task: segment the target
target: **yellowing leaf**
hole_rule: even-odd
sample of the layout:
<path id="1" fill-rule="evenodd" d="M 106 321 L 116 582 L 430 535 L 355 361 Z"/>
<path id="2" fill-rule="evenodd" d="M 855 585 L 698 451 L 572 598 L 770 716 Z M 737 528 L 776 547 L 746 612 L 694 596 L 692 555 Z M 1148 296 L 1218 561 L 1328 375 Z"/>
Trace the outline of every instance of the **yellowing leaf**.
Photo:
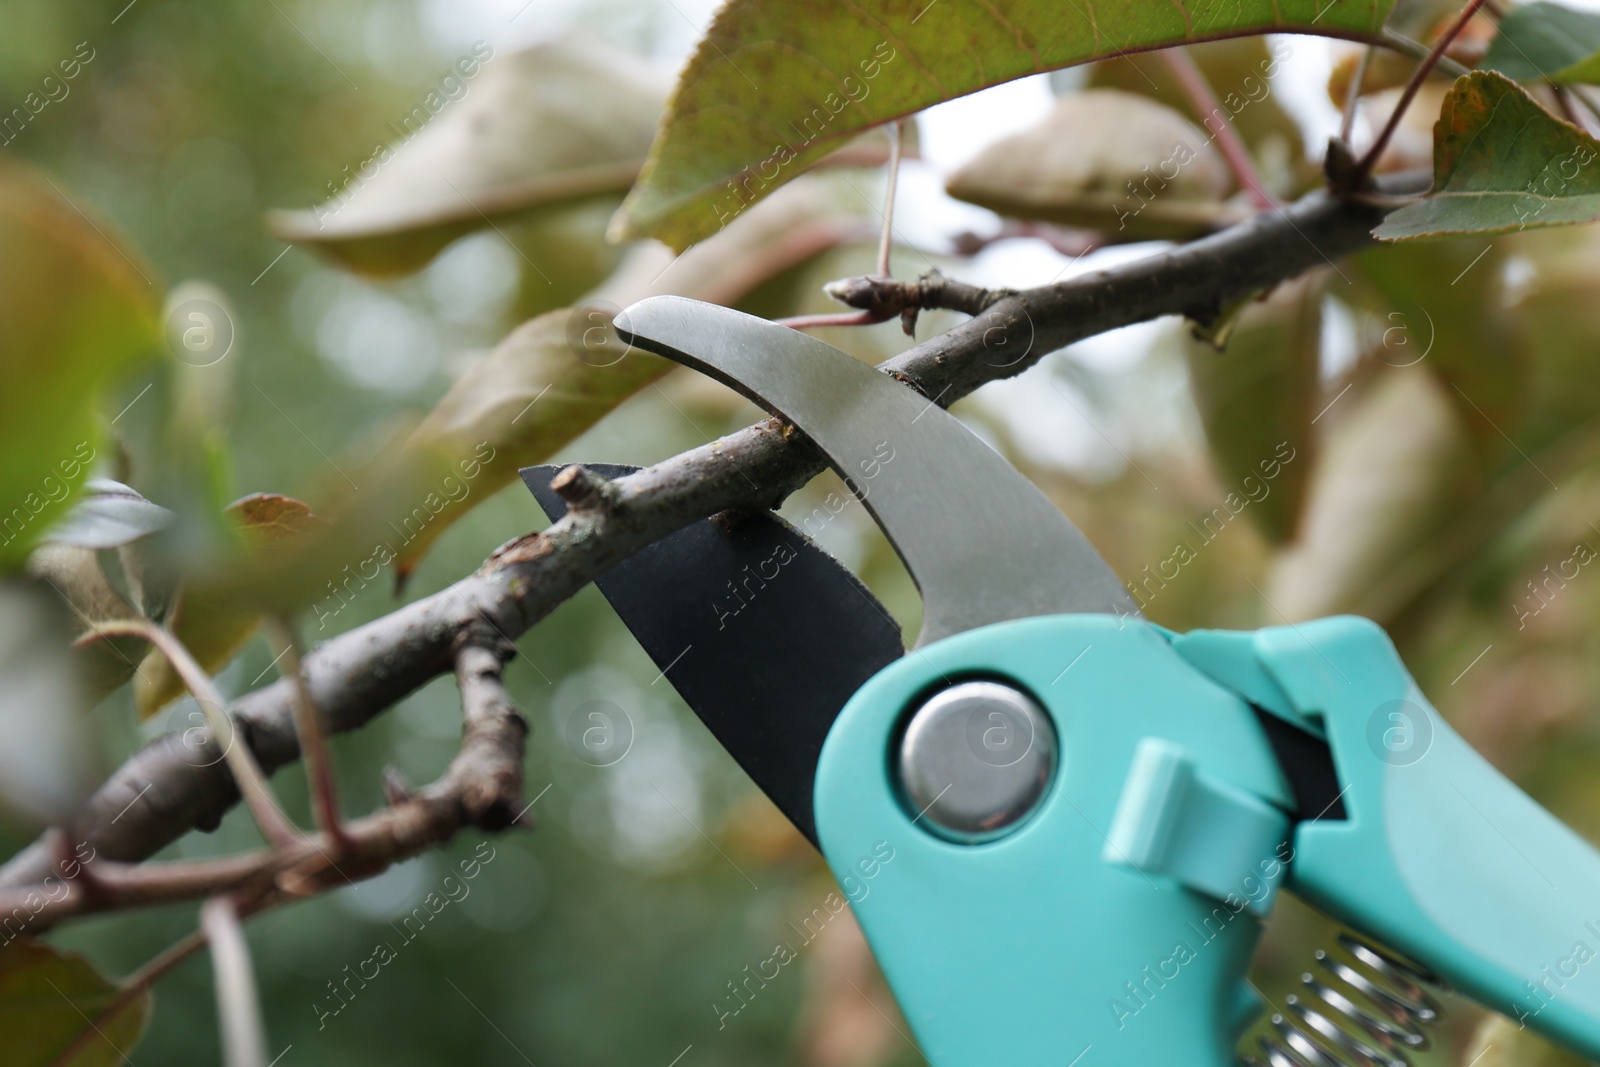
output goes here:
<path id="1" fill-rule="evenodd" d="M 101 382 L 154 349 L 160 297 L 152 269 L 122 242 L 110 222 L 90 220 L 87 206 L 70 198 L 59 181 L 21 164 L 0 160 L 0 381 L 0 546 L 0 572 L 20 565 L 29 548 L 64 509 L 71 490 L 82 480 L 97 453 L 99 437 L 93 406 Z"/>
<path id="2" fill-rule="evenodd" d="M 1474 233 L 1501 234 L 1525 229 L 1588 222 L 1600 218 L 1600 141 L 1546 111 L 1518 85 L 1497 72 L 1477 71 L 1460 78 L 1447 96 L 1435 129 L 1434 182 L 1429 195 L 1390 214 L 1373 234 L 1384 241 Z"/>
<path id="3" fill-rule="evenodd" d="M 261 615 L 260 607 L 231 589 L 219 589 L 204 583 L 180 590 L 166 623 L 204 669 L 213 673 L 233 659 L 256 631 Z M 279 494 L 253 494 L 231 504 L 224 512 L 240 536 L 245 557 L 236 564 L 242 569 L 251 566 L 252 558 L 286 541 L 302 537 L 321 523 L 306 503 Z M 187 691 L 165 655 L 152 649 L 146 655 L 134 684 L 135 705 L 140 719 L 148 718 Z"/>
<path id="4" fill-rule="evenodd" d="M 1391 6 L 1387 0 L 1242 0 L 1238 3 L 1197 5 L 1158 0 L 1100 0 L 1093 4 L 1062 4 L 1054 0 L 1003 0 L 982 4 L 909 0 L 865 0 L 850 4 L 795 3 L 791 0 L 732 0 L 721 8 L 680 78 L 640 181 L 629 195 L 615 227 L 621 236 L 654 236 L 679 250 L 705 237 L 861 131 L 952 98 L 1023 76 L 1140 49 L 1267 31 L 1352 35 L 1379 31 Z"/>
<path id="5" fill-rule="evenodd" d="M 311 246 L 346 268 L 372 275 L 397 275 L 417 270 L 457 237 L 516 214 L 604 195 L 621 196 L 637 177 L 655 130 L 666 88 L 637 58 L 592 40 L 569 38 L 502 55 L 485 44 L 463 59 L 460 98 L 427 103 L 399 121 L 399 140 L 378 150 L 334 197 L 304 211 L 276 211 L 268 217 L 268 230 L 285 240 Z"/>
<path id="6" fill-rule="evenodd" d="M 106 1067 L 131 1062 L 128 1057 L 140 1039 L 153 1007 L 149 991 L 140 992 L 105 1020 L 98 1017 L 111 1006 L 120 991 L 117 984 L 101 976 L 87 960 L 75 953 L 61 952 L 41 942 L 25 938 L 0 947 L 0 1035 L 5 1035 L 0 1060 L 8 1067 Z M 60 1057 L 80 1035 L 85 1039 L 78 1053 L 64 1060 Z"/>
<path id="7" fill-rule="evenodd" d="M 1114 90 L 1093 90 L 1062 97 L 1044 120 L 1029 129 L 996 142 L 948 178 L 949 194 L 1006 215 L 1092 229 L 1121 241 L 1190 237 L 1243 218 L 1245 213 L 1222 202 L 1232 182 L 1225 163 L 1206 135 L 1173 110 L 1148 98 Z"/>
<path id="8" fill-rule="evenodd" d="M 280 494 L 257 493 L 241 498 L 225 510 L 248 545 L 270 545 L 315 527 L 318 522 L 310 507 L 303 502 Z"/>

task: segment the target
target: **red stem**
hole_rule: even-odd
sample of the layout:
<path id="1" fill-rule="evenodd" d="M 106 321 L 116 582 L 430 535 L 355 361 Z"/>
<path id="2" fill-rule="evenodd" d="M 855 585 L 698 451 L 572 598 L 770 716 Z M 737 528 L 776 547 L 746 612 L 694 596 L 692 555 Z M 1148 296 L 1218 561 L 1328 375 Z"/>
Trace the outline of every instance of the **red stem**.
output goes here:
<path id="1" fill-rule="evenodd" d="M 1228 115 L 1205 76 L 1189 54 L 1183 48 L 1168 48 L 1159 53 L 1176 77 L 1182 89 L 1201 116 L 1202 125 L 1214 138 L 1224 158 L 1240 185 L 1260 210 L 1271 210 L 1279 206 L 1265 187 L 1247 148 L 1229 121 Z M 1213 117 L 1217 118 L 1217 128 L 1213 129 L 1211 123 Z"/>
<path id="2" fill-rule="evenodd" d="M 886 322 L 896 314 L 870 311 L 833 313 L 799 316 L 774 320 L 779 324 L 795 329 L 835 326 L 858 326 L 873 325 Z"/>
<path id="3" fill-rule="evenodd" d="M 1359 187 L 1365 183 L 1427 77 L 1486 0 L 1470 0 L 1457 18 L 1435 44 L 1413 74 L 1393 112 L 1378 137 L 1358 163 L 1352 175 L 1352 186 Z"/>

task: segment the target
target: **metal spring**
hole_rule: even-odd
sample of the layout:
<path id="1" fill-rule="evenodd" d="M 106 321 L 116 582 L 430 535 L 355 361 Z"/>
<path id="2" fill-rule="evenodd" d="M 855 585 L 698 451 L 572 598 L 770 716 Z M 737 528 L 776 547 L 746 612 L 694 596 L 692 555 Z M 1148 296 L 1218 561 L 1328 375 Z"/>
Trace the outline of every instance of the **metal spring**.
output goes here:
<path id="1" fill-rule="evenodd" d="M 1318 949 L 1315 958 L 1321 972 L 1301 975 L 1307 998 L 1290 995 L 1285 1005 L 1290 1018 L 1275 1013 L 1270 1019 L 1275 1032 L 1258 1040 L 1268 1067 L 1410 1067 L 1409 1054 L 1429 1048 L 1428 1029 L 1439 1021 L 1441 1008 L 1427 990 L 1445 988 L 1436 976 L 1343 932 L 1337 939 L 1351 961 L 1347 962 Z M 1241 1061 L 1246 1067 L 1262 1067 L 1261 1062 L 1246 1054 Z"/>

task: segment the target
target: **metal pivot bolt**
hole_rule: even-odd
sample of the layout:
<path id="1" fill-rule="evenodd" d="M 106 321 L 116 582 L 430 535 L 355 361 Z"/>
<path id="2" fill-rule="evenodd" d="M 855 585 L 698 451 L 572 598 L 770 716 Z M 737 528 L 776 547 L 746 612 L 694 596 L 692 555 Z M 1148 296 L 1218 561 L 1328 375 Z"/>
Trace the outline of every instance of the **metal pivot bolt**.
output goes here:
<path id="1" fill-rule="evenodd" d="M 902 788 L 919 821 L 944 838 L 964 843 L 980 843 L 1006 835 L 1037 809 L 1052 782 L 1058 761 L 1057 737 L 1048 714 L 1030 696 L 1006 684 L 988 681 L 970 681 L 957 684 L 931 695 L 912 715 L 901 743 L 897 768 Z"/>

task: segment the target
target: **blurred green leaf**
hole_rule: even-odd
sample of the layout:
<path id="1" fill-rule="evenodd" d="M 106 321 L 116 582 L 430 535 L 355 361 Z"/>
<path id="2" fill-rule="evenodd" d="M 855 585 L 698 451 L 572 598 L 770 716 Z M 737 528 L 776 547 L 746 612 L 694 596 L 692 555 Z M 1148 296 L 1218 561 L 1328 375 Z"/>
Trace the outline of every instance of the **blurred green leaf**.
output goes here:
<path id="1" fill-rule="evenodd" d="M 1513 251 L 1532 269 L 1518 286 L 1507 312 L 1519 326 L 1515 334 L 1515 357 L 1527 366 L 1530 378 L 1527 410 L 1516 436 L 1519 444 L 1532 454 L 1553 444 L 1567 434 L 1600 420 L 1600 375 L 1595 374 L 1595 358 L 1600 349 L 1600 307 L 1596 283 L 1600 276 L 1600 230 L 1543 230 L 1520 237 Z"/>
<path id="2" fill-rule="evenodd" d="M 34 833 L 68 818 L 95 784 L 94 742 L 86 720 L 88 701 L 69 648 L 74 627 L 67 617 L 67 609 L 36 584 L 10 578 L 0 583 L 0 721 L 0 816 Z M 0 969 L 10 950 L 0 948 Z M 0 1034 L 9 1034 L 9 1028 L 0 1021 Z"/>
<path id="3" fill-rule="evenodd" d="M 1429 195 L 1390 214 L 1373 235 L 1388 241 L 1475 233 L 1496 235 L 1525 229 L 1588 222 L 1600 217 L 1600 167 L 1595 166 L 1600 143 L 1578 128 L 1549 114 L 1526 91 L 1501 74 L 1478 70 L 1459 79 L 1446 98 L 1435 131 L 1434 184 Z"/>
<path id="4" fill-rule="evenodd" d="M 219 590 L 201 584 L 180 590 L 166 624 L 208 673 L 214 673 L 234 658 L 253 635 L 261 620 L 261 606 L 228 590 Z M 277 494 L 253 494 L 231 504 L 224 513 L 237 533 L 244 553 L 235 565 L 249 568 L 253 557 L 275 550 L 285 542 L 302 537 L 321 523 L 305 502 Z M 139 718 L 146 719 L 188 691 L 168 660 L 159 650 L 150 649 L 140 667 L 134 688 L 135 704 Z"/>
<path id="5" fill-rule="evenodd" d="M 46 542 L 29 555 L 27 573 L 48 583 L 70 612 L 62 644 L 90 634 L 99 622 L 137 620 L 144 616 L 108 579 L 98 553 L 91 548 Z M 128 681 L 134 674 L 148 647 L 144 640 L 130 635 L 97 639 L 72 652 L 73 665 L 82 684 L 84 705 L 92 706 Z"/>
<path id="6" fill-rule="evenodd" d="M 1204 133 L 1173 109 L 1142 96 L 1104 89 L 1063 96 L 1040 124 L 996 142 L 949 177 L 946 190 L 953 196 L 1012 217 L 1045 221 L 1096 230 L 1118 241 L 1188 238 L 1242 219 L 1247 212 L 1223 202 L 1233 181 L 1221 156 Z"/>
<path id="7" fill-rule="evenodd" d="M 0 456 L 0 571 L 19 565 L 87 472 L 100 436 L 93 405 L 102 382 L 154 348 L 160 295 L 150 266 L 140 263 L 108 222 L 92 220 L 53 178 L 15 162 L 0 162 L 0 376 Z"/>
<path id="8" fill-rule="evenodd" d="M 1498 33 L 1491 43 L 1479 69 L 1496 71 L 1519 81 L 1551 81 L 1561 83 L 1594 83 L 1600 76 L 1600 15 L 1541 0 L 1535 3 L 1513 6 L 1500 21 Z"/>
<path id="9" fill-rule="evenodd" d="M 36 940 L 22 939 L 0 950 L 0 1034 L 5 1034 L 5 1047 L 0 1052 L 0 1061 L 9 1067 L 107 1067 L 132 1061 L 127 1058 L 140 1039 L 153 1006 L 149 991 L 138 994 L 106 1020 L 97 1020 L 100 1013 L 110 1008 L 121 987 L 100 975 L 88 961 L 75 953 L 62 952 Z M 59 1058 L 75 1038 L 95 1030 L 94 1038 L 85 1041 L 80 1052 L 65 1060 Z"/>
<path id="10" fill-rule="evenodd" d="M 1345 269 L 1371 285 L 1378 298 L 1369 305 L 1377 318 L 1372 354 L 1387 368 L 1418 364 L 1439 376 L 1486 457 L 1498 455 L 1505 446 L 1505 434 L 1515 434 L 1525 405 L 1532 364 L 1515 342 L 1518 332 L 1527 328 L 1526 320 L 1512 316 L 1507 308 L 1503 279 L 1510 252 L 1503 244 L 1476 240 L 1408 242 L 1372 249 L 1353 258 Z M 1362 290 L 1345 287 L 1344 296 L 1362 303 Z"/>
<path id="11" fill-rule="evenodd" d="M 1246 491 L 1255 502 L 1248 512 L 1271 542 L 1292 541 L 1298 526 L 1315 454 L 1311 422 L 1319 375 L 1324 277 L 1316 275 L 1283 286 L 1264 302 L 1252 302 L 1242 309 L 1222 351 L 1202 340 L 1190 340 L 1186 351 L 1193 393 L 1222 483 L 1230 491 Z M 1256 500 L 1251 489 L 1271 482 L 1266 496 Z M 1282 463 L 1285 445 L 1294 459 Z M 1265 472 L 1277 468 L 1276 478 L 1264 479 Z"/>
<path id="12" fill-rule="evenodd" d="M 1403 573 L 1410 554 L 1425 549 L 1438 530 L 1481 492 L 1482 480 L 1475 448 L 1459 410 L 1437 380 L 1419 367 L 1379 367 L 1367 384 L 1331 401 L 1325 417 L 1332 422 L 1312 479 L 1300 540 L 1284 554 L 1273 580 L 1270 603 L 1291 620 L 1349 612 L 1386 622 L 1404 605 Z"/>
<path id="13" fill-rule="evenodd" d="M 306 211 L 280 211 L 269 214 L 268 229 L 281 239 L 314 248 L 343 267 L 372 276 L 401 275 L 417 270 L 458 237 L 522 213 L 574 204 L 597 196 L 621 197 L 637 177 L 655 130 L 666 89 L 636 58 L 590 39 L 565 38 L 501 56 L 484 44 L 462 61 L 461 95 L 454 104 L 440 97 L 439 112 L 401 119 L 400 139 L 374 153 L 334 197 Z M 548 248 L 540 258 L 559 259 Z"/>
<path id="14" fill-rule="evenodd" d="M 1206 8 L 1197 14 L 1165 0 L 1117 0 L 1087 9 L 1046 0 L 1018 0 L 981 9 L 911 0 L 882 0 L 819 8 L 769 0 L 734 0 L 721 8 L 680 79 L 648 162 L 616 221 L 619 236 L 654 236 L 679 250 L 713 233 L 746 207 L 822 159 L 832 149 L 862 131 L 952 98 L 1019 77 L 1126 52 L 1217 36 L 1301 30 L 1345 35 L 1379 30 L 1391 5 L 1383 0 L 1338 0 L 1328 7 L 1309 0 L 1251 1 Z"/>
<path id="15" fill-rule="evenodd" d="M 173 512 L 147 500 L 135 490 L 118 482 L 107 479 L 91 479 L 85 484 L 86 492 L 62 520 L 48 531 L 47 541 L 91 549 L 115 548 L 123 546 L 166 528 L 173 522 Z"/>

